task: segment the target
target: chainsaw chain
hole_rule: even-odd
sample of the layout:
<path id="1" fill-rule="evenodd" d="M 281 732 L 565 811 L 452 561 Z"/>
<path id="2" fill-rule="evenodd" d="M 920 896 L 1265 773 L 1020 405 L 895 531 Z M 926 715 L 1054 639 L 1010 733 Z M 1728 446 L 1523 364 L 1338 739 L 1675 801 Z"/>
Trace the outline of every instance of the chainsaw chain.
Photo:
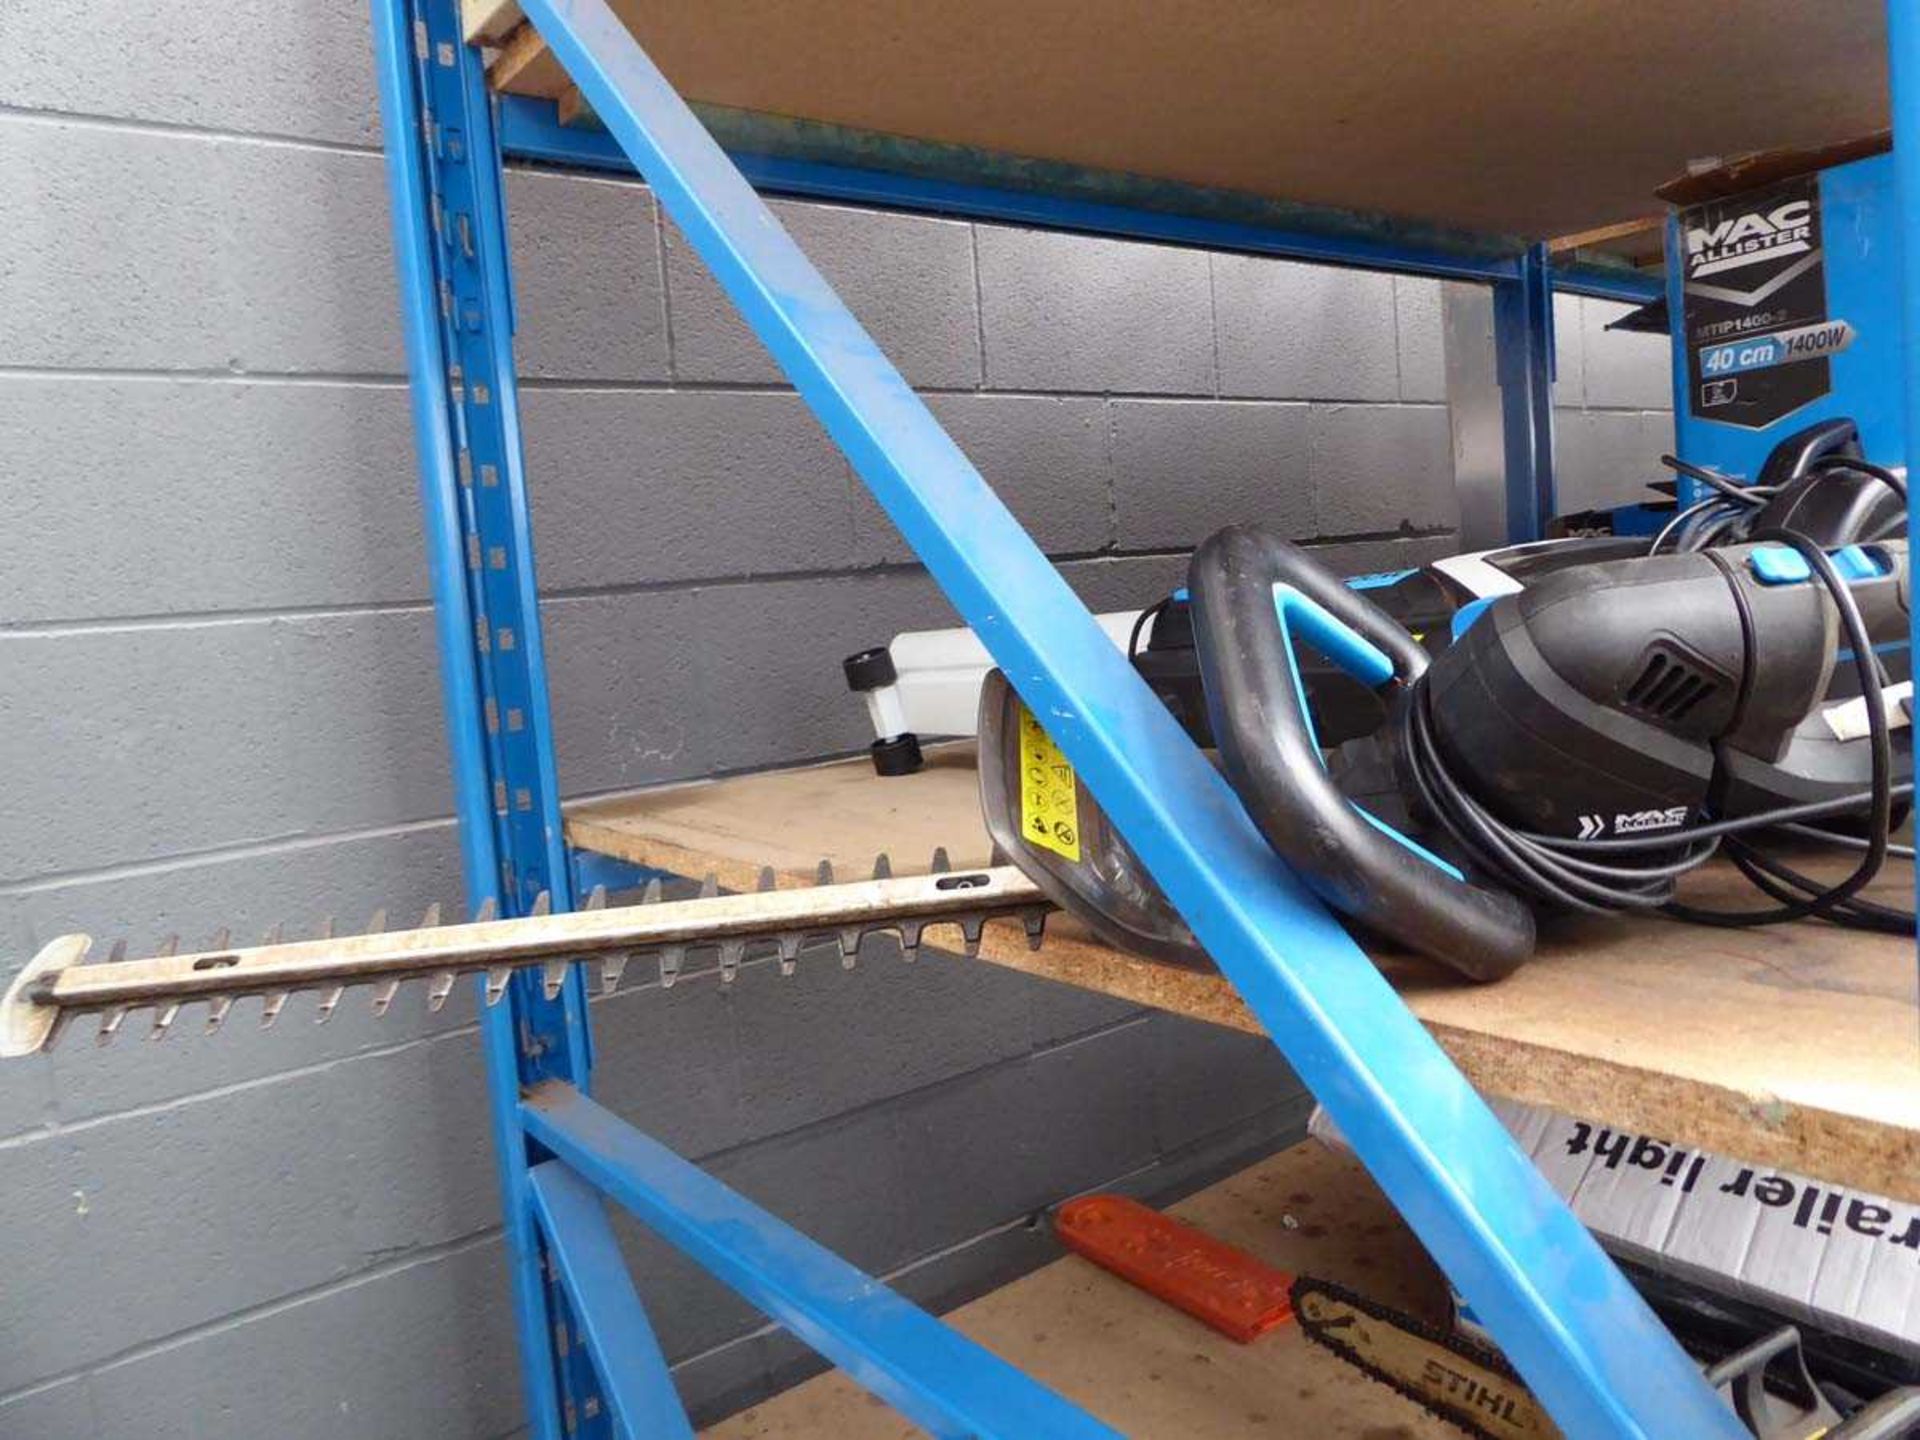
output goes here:
<path id="1" fill-rule="evenodd" d="M 1470 1409 L 1449 1403 L 1444 1397 L 1429 1393 L 1408 1380 L 1378 1366 L 1332 1331 L 1309 1319 L 1301 1302 L 1306 1295 L 1318 1294 L 1361 1311 L 1380 1322 L 1461 1357 L 1479 1369 L 1504 1379 L 1532 1399 L 1524 1384 L 1504 1357 L 1463 1337 L 1387 1307 L 1331 1281 L 1303 1275 L 1297 1277 L 1290 1291 L 1297 1323 L 1308 1338 L 1330 1350 L 1364 1374 L 1420 1406 L 1424 1410 L 1481 1440 L 1511 1440 L 1508 1436 L 1486 1429 Z M 1550 1427 L 1541 1440 L 1559 1433 Z"/>

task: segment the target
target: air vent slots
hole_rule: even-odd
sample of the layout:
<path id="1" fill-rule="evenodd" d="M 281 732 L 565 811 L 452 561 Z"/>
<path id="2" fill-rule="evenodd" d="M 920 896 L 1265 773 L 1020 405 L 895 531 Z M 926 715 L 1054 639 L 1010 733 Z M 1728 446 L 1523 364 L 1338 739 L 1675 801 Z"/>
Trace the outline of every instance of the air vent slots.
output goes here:
<path id="1" fill-rule="evenodd" d="M 1714 679 L 1669 654 L 1656 652 L 1648 660 L 1627 690 L 1624 698 L 1627 705 L 1650 717 L 1667 722 L 1680 720 L 1701 701 L 1712 694 L 1717 687 Z"/>

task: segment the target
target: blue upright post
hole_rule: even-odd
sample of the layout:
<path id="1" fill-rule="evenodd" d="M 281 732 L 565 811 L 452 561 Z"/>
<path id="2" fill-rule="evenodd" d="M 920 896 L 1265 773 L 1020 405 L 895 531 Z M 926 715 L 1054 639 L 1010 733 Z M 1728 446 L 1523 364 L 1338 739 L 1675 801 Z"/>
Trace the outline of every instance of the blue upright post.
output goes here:
<path id="1" fill-rule="evenodd" d="M 502 193 L 490 102 L 477 54 L 462 42 L 457 0 L 372 0 L 372 18 L 396 251 L 460 838 L 470 905 L 523 915 L 543 892 L 557 910 L 571 906 L 570 876 L 563 847 L 519 436 Z M 527 1409 L 538 1440 L 609 1433 L 585 1355 L 554 1342 L 572 1317 L 543 1265 L 528 1173 L 532 1157 L 517 1110 L 521 1086 L 553 1077 L 584 1087 L 590 1062 L 584 988 L 577 972 L 557 1000 L 547 1000 L 538 975 L 516 975 L 505 1000 L 481 1012 Z"/>
<path id="2" fill-rule="evenodd" d="M 1913 223 L 1920 220 L 1920 0 L 1888 0 L 1888 33 L 1894 148 L 1896 222 L 1892 231 L 1900 241 L 1900 344 L 1906 453 L 1898 458 L 1913 474 L 1913 453 L 1920 448 L 1920 244 L 1914 241 Z M 1909 530 L 1915 529 L 1920 507 L 1909 489 Z M 1920 623 L 1916 623 L 1911 640 L 1920 647 Z"/>
<path id="3" fill-rule="evenodd" d="M 1555 510 L 1552 385 L 1554 348 L 1551 268 L 1545 244 L 1535 244 L 1522 256 L 1516 278 L 1493 284 L 1496 372 L 1502 392 L 1508 540 L 1514 544 L 1539 539 Z"/>
<path id="4" fill-rule="evenodd" d="M 1574 1437 L 1739 1436 L 1743 1428 L 1348 934 L 1276 860 L 1235 797 L 846 308 L 602 0 L 522 0 L 522 7 L 667 211 L 1106 810 L 1417 1233 L 1490 1326 L 1566 1432 Z"/>

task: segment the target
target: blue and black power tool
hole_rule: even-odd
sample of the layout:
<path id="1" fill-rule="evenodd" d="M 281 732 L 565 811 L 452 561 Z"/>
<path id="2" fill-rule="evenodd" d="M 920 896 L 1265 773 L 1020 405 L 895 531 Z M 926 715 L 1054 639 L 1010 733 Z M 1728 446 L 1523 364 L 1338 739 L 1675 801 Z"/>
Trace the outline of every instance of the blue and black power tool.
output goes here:
<path id="1" fill-rule="evenodd" d="M 1167 603 L 1136 663 L 1198 741 L 1211 747 L 1252 821 L 1280 858 L 1331 907 L 1356 924 L 1479 981 L 1507 975 L 1533 952 L 1537 916 L 1558 912 L 1656 911 L 1702 924 L 1749 925 L 1804 918 L 1912 934 L 1914 915 L 1862 895 L 1889 857 L 1912 790 L 1909 578 L 1904 477 L 1868 462 L 1839 428 L 1785 441 L 1782 462 L 1749 488 L 1723 483 L 1717 502 L 1655 537 L 1605 537 L 1528 546 L 1355 584 L 1337 577 L 1301 548 L 1253 526 L 1223 529 L 1194 553 L 1185 592 Z M 997 676 L 982 691 L 982 792 L 993 837 L 1056 900 L 1112 941 L 1172 959 L 1201 960 L 1193 940 L 1088 794 L 1081 794 L 1079 859 L 1029 841 L 1018 826 L 1017 698 Z M 1723 913 L 1690 906 L 1676 893 L 1683 876 L 1718 856 L 1732 861 L 1769 902 L 1759 909 Z M 1798 869 L 1809 850 L 1847 857 L 1837 878 L 1815 879 Z"/>

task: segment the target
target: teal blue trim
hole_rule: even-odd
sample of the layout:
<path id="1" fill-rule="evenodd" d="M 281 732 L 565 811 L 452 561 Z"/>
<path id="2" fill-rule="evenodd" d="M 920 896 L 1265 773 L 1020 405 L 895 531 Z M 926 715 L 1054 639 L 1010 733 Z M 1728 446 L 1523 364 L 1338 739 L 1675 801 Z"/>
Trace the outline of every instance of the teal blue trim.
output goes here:
<path id="1" fill-rule="evenodd" d="M 1475 599 L 1457 610 L 1451 618 L 1450 631 L 1452 640 L 1457 641 L 1492 605 L 1498 596 L 1487 596 Z"/>
<path id="2" fill-rule="evenodd" d="M 1318 603 L 1291 585 L 1283 583 L 1273 586 L 1277 616 L 1285 644 L 1285 650 L 1299 708 L 1310 739 L 1316 750 L 1320 749 L 1312 711 L 1297 660 L 1293 626 L 1297 624 L 1307 642 L 1348 675 L 1376 689 L 1390 682 L 1395 674 L 1390 657 L 1356 633 Z M 1357 813 L 1376 829 L 1456 880 L 1465 881 L 1463 872 L 1359 804 L 1349 801 Z"/>
<path id="3" fill-rule="evenodd" d="M 1353 803 L 1353 807 L 1360 816 L 1375 828 L 1414 854 L 1453 878 L 1464 883 L 1466 878 L 1461 870 L 1358 803 Z"/>
<path id="4" fill-rule="evenodd" d="M 1417 573 L 1417 568 L 1407 568 L 1393 571 L 1376 572 L 1348 577 L 1345 582 L 1349 588 L 1360 591 L 1389 587 Z"/>
<path id="5" fill-rule="evenodd" d="M 1318 603 L 1291 585 L 1280 583 L 1273 587 L 1277 615 L 1291 647 L 1293 625 L 1297 624 L 1310 644 L 1346 673 L 1372 688 L 1379 688 L 1394 679 L 1393 663 L 1386 653 L 1344 624 Z M 1303 690 L 1302 711 L 1307 709 Z"/>

